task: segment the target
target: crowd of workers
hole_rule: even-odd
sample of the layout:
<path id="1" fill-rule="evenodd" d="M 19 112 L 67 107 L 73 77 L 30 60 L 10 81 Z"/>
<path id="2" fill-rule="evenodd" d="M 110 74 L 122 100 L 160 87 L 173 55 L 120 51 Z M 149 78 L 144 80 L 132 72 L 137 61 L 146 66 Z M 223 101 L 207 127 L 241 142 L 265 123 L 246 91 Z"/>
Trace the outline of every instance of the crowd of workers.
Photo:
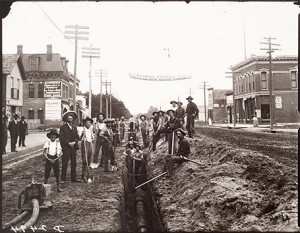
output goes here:
<path id="1" fill-rule="evenodd" d="M 69 159 L 71 163 L 71 170 L 70 174 L 71 182 L 80 182 L 85 181 L 87 182 L 93 178 L 89 173 L 89 169 L 95 169 L 99 167 L 104 167 L 104 172 L 117 171 L 117 165 L 115 161 L 115 149 L 117 145 L 121 145 L 125 140 L 125 118 L 117 119 L 107 119 L 103 113 L 98 113 L 95 122 L 89 116 L 82 121 L 83 127 L 78 127 L 73 123 L 78 117 L 75 111 L 68 111 L 63 114 L 62 119 L 64 123 L 60 127 L 59 132 L 55 129 L 51 129 L 47 136 L 49 139 L 44 145 L 43 150 L 43 154 L 46 160 L 45 165 L 45 172 L 44 183 L 47 184 L 52 168 L 56 179 L 58 193 L 62 191 L 61 187 L 66 181 L 67 171 Z M 168 154 L 165 158 L 165 165 L 164 169 L 169 177 L 172 173 L 174 164 L 183 162 L 190 152 L 190 148 L 188 142 L 184 137 L 186 134 L 182 127 L 186 125 L 188 135 L 191 139 L 194 134 L 194 119 L 198 115 L 199 111 L 196 105 L 192 102 L 193 98 L 189 95 L 186 111 L 182 106 L 182 102 L 171 101 L 172 108 L 167 111 L 156 111 L 152 113 L 151 119 L 146 119 L 145 115 L 140 115 L 140 121 L 134 121 L 133 116 L 129 120 L 129 126 L 128 141 L 125 147 L 125 151 L 127 167 L 133 167 L 135 173 L 142 174 L 145 170 L 146 157 L 142 149 L 148 148 L 148 151 L 155 151 L 157 142 L 162 139 L 168 142 Z M 78 179 L 76 173 L 76 153 L 81 148 L 82 166 L 81 179 Z M 22 127 L 25 118 L 18 122 L 16 118 L 8 124 L 9 131 L 14 126 L 18 129 Z M 20 144 L 25 145 L 23 137 L 20 136 Z M 59 158 L 63 161 L 60 173 Z M 137 136 L 138 131 L 141 135 L 141 143 Z M 17 141 L 12 138 L 14 146 Z M 100 148 L 102 153 L 99 162 Z M 13 151 L 16 148 L 12 147 Z"/>

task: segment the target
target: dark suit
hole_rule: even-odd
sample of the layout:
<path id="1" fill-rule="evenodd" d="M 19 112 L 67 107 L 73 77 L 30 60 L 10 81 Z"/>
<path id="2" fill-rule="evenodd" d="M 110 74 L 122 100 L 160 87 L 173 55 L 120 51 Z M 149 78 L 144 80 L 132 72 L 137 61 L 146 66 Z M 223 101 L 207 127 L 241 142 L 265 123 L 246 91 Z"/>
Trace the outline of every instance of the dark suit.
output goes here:
<path id="1" fill-rule="evenodd" d="M 65 125 L 64 123 L 60 128 L 60 135 L 59 139 L 61 144 L 63 154 L 62 157 L 62 165 L 61 180 L 64 181 L 66 180 L 66 176 L 69 159 L 71 160 L 71 181 L 77 180 L 76 179 L 76 150 L 79 149 L 69 145 L 69 142 L 76 142 L 75 146 L 79 144 L 76 143 L 79 141 L 79 136 L 77 132 L 77 127 L 74 125 L 72 125 L 72 131 L 69 126 L 66 122 Z"/>
<path id="2" fill-rule="evenodd" d="M 21 120 L 21 121 L 18 122 L 19 138 L 19 145 L 20 147 L 22 143 L 22 146 L 25 146 L 25 139 L 27 128 L 27 124 L 26 122 Z"/>
<path id="3" fill-rule="evenodd" d="M 18 123 L 14 123 L 16 122 L 13 120 L 9 122 L 8 129 L 10 133 L 11 139 L 11 151 L 14 151 L 16 149 L 16 145 L 18 136 Z"/>

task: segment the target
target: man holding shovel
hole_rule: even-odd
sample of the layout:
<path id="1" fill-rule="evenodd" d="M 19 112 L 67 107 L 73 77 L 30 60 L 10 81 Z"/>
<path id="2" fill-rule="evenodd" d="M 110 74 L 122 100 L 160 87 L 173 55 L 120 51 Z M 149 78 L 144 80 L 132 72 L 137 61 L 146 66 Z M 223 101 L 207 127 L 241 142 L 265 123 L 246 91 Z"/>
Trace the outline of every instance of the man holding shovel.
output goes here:
<path id="1" fill-rule="evenodd" d="M 83 120 L 84 126 L 81 136 L 82 144 L 81 144 L 82 164 L 82 179 L 85 181 L 89 181 L 89 173 L 88 171 L 89 167 L 91 164 L 92 150 L 94 138 L 93 131 L 91 127 L 93 120 L 90 118 L 88 117 Z"/>
<path id="2" fill-rule="evenodd" d="M 176 154 L 167 155 L 165 159 L 165 164 L 163 172 L 165 172 L 167 173 L 167 177 L 169 177 L 172 175 L 174 168 L 175 163 L 181 164 L 183 162 L 188 160 L 186 159 L 190 153 L 190 146 L 188 142 L 184 137 L 186 135 L 184 131 L 180 128 L 179 128 L 175 130 L 176 135 L 179 140 L 178 143 L 178 150 Z"/>

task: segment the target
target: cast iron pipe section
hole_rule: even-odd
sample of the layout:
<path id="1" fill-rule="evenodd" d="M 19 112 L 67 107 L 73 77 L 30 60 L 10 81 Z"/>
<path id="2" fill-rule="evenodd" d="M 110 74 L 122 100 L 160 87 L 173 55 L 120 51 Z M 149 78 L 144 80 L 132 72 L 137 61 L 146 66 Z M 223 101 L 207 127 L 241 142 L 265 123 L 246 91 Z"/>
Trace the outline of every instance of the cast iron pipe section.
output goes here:
<path id="1" fill-rule="evenodd" d="M 144 204 L 144 200 L 142 196 L 139 196 L 137 193 L 136 200 L 136 204 L 137 222 L 137 232 L 148 232 L 148 228 L 146 220 L 145 208 Z"/>
<path id="2" fill-rule="evenodd" d="M 29 212 L 27 211 L 22 212 L 20 215 L 19 215 L 14 218 L 14 219 L 9 222 L 4 224 L 2 230 L 3 230 L 7 229 L 16 224 L 22 220 L 27 216 Z"/>
<path id="3" fill-rule="evenodd" d="M 33 208 L 32 211 L 32 215 L 30 219 L 23 225 L 20 226 L 19 231 L 23 231 L 22 232 L 27 229 L 28 229 L 36 223 L 39 215 L 39 201 L 35 198 L 33 199 L 32 200 L 32 204 Z"/>

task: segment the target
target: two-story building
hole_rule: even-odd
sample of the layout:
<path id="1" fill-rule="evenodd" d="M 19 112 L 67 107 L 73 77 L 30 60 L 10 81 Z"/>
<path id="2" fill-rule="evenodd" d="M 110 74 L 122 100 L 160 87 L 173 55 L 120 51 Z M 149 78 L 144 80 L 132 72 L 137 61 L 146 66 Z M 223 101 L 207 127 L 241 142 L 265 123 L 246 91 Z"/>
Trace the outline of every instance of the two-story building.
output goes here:
<path id="1" fill-rule="evenodd" d="M 19 55 L 15 54 L 6 54 L 2 56 L 2 95 L 2 113 L 10 118 L 11 118 L 16 114 L 18 114 L 20 118 L 22 114 L 23 100 L 23 83 L 25 76 L 24 69 Z"/>
<path id="2" fill-rule="evenodd" d="M 270 123 L 269 81 L 269 58 L 266 56 L 253 56 L 231 67 L 233 73 L 234 91 L 234 98 L 238 123 L 248 123 L 256 109 L 259 124 Z M 275 115 L 274 123 L 290 123 L 299 122 L 298 105 L 298 56 L 278 56 L 272 59 L 272 81 L 273 103 Z"/>
<path id="3" fill-rule="evenodd" d="M 23 96 L 24 101 L 23 106 L 23 114 L 28 120 L 29 129 L 57 126 L 61 124 L 61 117 L 65 108 L 69 109 L 72 104 L 74 89 L 74 78 L 68 71 L 68 60 L 58 53 L 52 53 L 52 45 L 47 45 L 47 53 L 39 54 L 24 54 L 23 51 L 22 45 L 17 45 L 17 52 L 21 57 L 25 72 L 26 80 L 23 84 L 24 95 Z M 79 78 L 76 80 L 77 92 L 78 94 L 79 82 Z"/>
<path id="4" fill-rule="evenodd" d="M 227 107 L 226 98 L 226 93 L 227 93 L 232 90 L 224 89 L 220 89 L 208 88 L 208 118 L 209 118 L 213 121 L 211 122 L 220 123 L 226 123 L 228 122 L 227 115 L 227 110 L 226 105 Z"/>

